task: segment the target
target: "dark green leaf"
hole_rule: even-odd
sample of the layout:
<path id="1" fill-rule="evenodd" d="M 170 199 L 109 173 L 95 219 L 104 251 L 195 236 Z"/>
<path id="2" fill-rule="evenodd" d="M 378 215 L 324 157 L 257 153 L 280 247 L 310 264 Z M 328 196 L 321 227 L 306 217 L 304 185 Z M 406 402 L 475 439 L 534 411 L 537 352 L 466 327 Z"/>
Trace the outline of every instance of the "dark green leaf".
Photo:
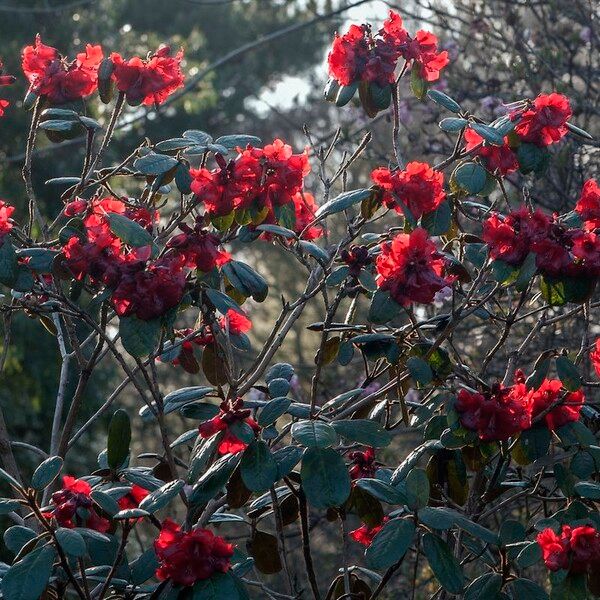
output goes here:
<path id="1" fill-rule="evenodd" d="M 321 217 L 340 212 L 352 206 L 360 203 L 371 195 L 372 191 L 369 189 L 359 189 L 342 193 L 338 196 L 322 205 L 315 213 L 315 217 Z"/>
<path id="2" fill-rule="evenodd" d="M 349 419 L 331 422 L 331 425 L 337 433 L 348 440 L 360 443 L 361 444 L 377 448 L 384 447 L 390 444 L 391 440 L 390 434 L 375 421 L 366 419 Z"/>
<path id="3" fill-rule="evenodd" d="M 422 540 L 423 550 L 429 562 L 429 564 L 436 578 L 444 589 L 453 594 L 461 594 L 464 587 L 465 579 L 460 565 L 444 541 L 437 536 L 431 533 L 426 533 Z"/>
<path id="4" fill-rule="evenodd" d="M 242 455 L 240 466 L 242 480 L 248 489 L 255 492 L 263 491 L 269 488 L 274 484 L 278 477 L 278 470 L 277 463 L 265 441 L 255 440 L 245 449 Z"/>
<path id="5" fill-rule="evenodd" d="M 107 461 L 110 468 L 116 470 L 123 465 L 129 454 L 129 447 L 131 439 L 131 426 L 129 417 L 126 411 L 122 409 L 118 409 L 113 415 L 110 422 L 108 431 L 107 452 Z"/>
<path id="6" fill-rule="evenodd" d="M 108 213 L 107 216 L 111 231 L 120 239 L 125 243 L 134 247 L 142 247 L 152 244 L 152 235 L 138 223 L 129 219 L 123 215 L 116 213 Z"/>
<path id="7" fill-rule="evenodd" d="M 459 113 L 461 109 L 460 105 L 453 99 L 449 96 L 442 92 L 437 90 L 429 90 L 426 95 L 437 104 L 440 105 L 454 113 Z"/>
<path id="8" fill-rule="evenodd" d="M 309 502 L 314 508 L 323 509 L 342 505 L 350 495 L 351 487 L 350 479 L 347 467 L 339 453 L 330 448 L 311 447 L 306 450 L 302 459 L 301 474 L 302 486 Z"/>
<path id="9" fill-rule="evenodd" d="M 337 437 L 336 430 L 331 426 L 321 421 L 309 420 L 296 422 L 292 425 L 291 432 L 293 438 L 306 447 L 315 447 L 326 448 L 337 443 Z"/>
<path id="10" fill-rule="evenodd" d="M 576 366 L 572 363 L 568 357 L 564 356 L 560 356 L 556 358 L 556 365 L 558 377 L 566 390 L 573 392 L 578 390 L 581 388 L 583 381 Z"/>
<path id="11" fill-rule="evenodd" d="M 43 461 L 37 468 L 32 476 L 31 487 L 37 490 L 42 490 L 55 480 L 62 468 L 63 460 L 60 456 L 53 456 Z"/>
<path id="12" fill-rule="evenodd" d="M 246 297 L 251 297 L 258 302 L 264 301 L 268 293 L 268 286 L 266 280 L 249 266 L 239 261 L 232 260 L 222 266 L 222 271 L 234 288 Z"/>
<path id="13" fill-rule="evenodd" d="M 144 498 L 139 504 L 139 508 L 152 514 L 168 505 L 181 491 L 185 485 L 184 480 L 175 480 L 167 483 Z"/>
<path id="14" fill-rule="evenodd" d="M 385 569 L 390 567 L 399 561 L 405 554 L 412 543 L 415 531 L 415 526 L 413 521 L 399 518 L 389 520 L 376 535 L 371 544 L 366 548 L 365 556 L 368 566 L 375 569 Z"/>
<path id="15" fill-rule="evenodd" d="M 119 318 L 119 330 L 123 346 L 128 353 L 132 356 L 138 358 L 149 355 L 156 347 L 160 338 L 161 323 L 159 319 L 155 319 L 147 321 L 141 320 L 134 316 L 129 316 Z"/>
<path id="16" fill-rule="evenodd" d="M 134 167 L 140 172 L 146 175 L 150 175 L 157 176 L 165 173 L 177 166 L 178 160 L 170 156 L 150 152 L 144 156 L 135 160 L 134 163 Z"/>
<path id="17" fill-rule="evenodd" d="M 483 167 L 477 163 L 472 162 L 468 162 L 459 166 L 453 173 L 453 177 L 457 185 L 463 190 L 469 194 L 476 195 L 482 191 L 486 185 L 487 173 Z"/>
<path id="18" fill-rule="evenodd" d="M 400 314 L 401 310 L 401 306 L 392 298 L 389 292 L 379 289 L 374 293 L 369 310 L 369 314 L 368 317 L 369 321 L 375 324 L 385 324 Z"/>
<path id="19" fill-rule="evenodd" d="M 1 587 L 3 595 L 6 600 L 38 600 L 44 591 L 46 587 L 51 574 L 55 556 L 55 551 L 52 546 L 35 549 L 21 560 L 9 568 L 2 579 Z"/>
<path id="20" fill-rule="evenodd" d="M 445 234 L 449 230 L 452 223 L 452 215 L 450 206 L 447 200 L 439 205 L 435 210 L 424 214 L 421 219 L 421 225 L 432 235 L 437 236 Z"/>
<path id="21" fill-rule="evenodd" d="M 60 546 L 66 554 L 75 557 L 81 557 L 85 555 L 87 551 L 86 543 L 83 537 L 75 530 L 61 527 L 56 530 L 55 535 Z"/>

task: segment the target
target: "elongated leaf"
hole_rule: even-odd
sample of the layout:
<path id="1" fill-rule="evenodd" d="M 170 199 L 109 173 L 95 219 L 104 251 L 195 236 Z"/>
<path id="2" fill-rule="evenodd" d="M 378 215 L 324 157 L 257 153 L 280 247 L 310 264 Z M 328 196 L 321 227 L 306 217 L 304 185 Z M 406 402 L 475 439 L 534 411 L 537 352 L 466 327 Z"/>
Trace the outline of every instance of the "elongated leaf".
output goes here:
<path id="1" fill-rule="evenodd" d="M 129 417 L 126 411 L 119 409 L 113 415 L 109 425 L 107 447 L 107 461 L 110 468 L 115 470 L 122 466 L 129 454 L 129 447 L 131 439 L 131 426 Z"/>
<path id="2" fill-rule="evenodd" d="M 144 498 L 139 504 L 139 508 L 152 514 L 168 505 L 180 492 L 186 483 L 182 480 L 176 480 L 167 483 Z"/>
<path id="3" fill-rule="evenodd" d="M 359 189 L 342 193 L 338 196 L 322 205 L 315 213 L 316 217 L 323 217 L 346 210 L 352 206 L 360 203 L 371 195 L 372 191 L 368 189 Z"/>
<path id="4" fill-rule="evenodd" d="M 351 488 L 348 470 L 342 458 L 335 450 L 328 448 L 311 447 L 306 450 L 302 459 L 301 474 L 302 486 L 310 504 L 317 509 L 323 509 L 342 505 L 350 495 Z"/>
<path id="5" fill-rule="evenodd" d="M 42 490 L 55 480 L 62 468 L 63 460 L 61 457 L 55 456 L 47 459 L 40 464 L 35 471 L 32 477 L 31 484 L 32 487 L 37 490 Z"/>
<path id="6" fill-rule="evenodd" d="M 375 569 L 385 569 L 397 563 L 404 555 L 412 543 L 415 531 L 415 526 L 413 521 L 399 518 L 389 520 L 376 535 L 371 543 L 367 548 L 365 555 L 368 566 Z"/>
<path id="7" fill-rule="evenodd" d="M 138 223 L 118 213 L 108 213 L 107 217 L 109 222 L 110 228 L 113 233 L 126 244 L 136 247 L 142 247 L 152 244 L 152 235 Z"/>
<path id="8" fill-rule="evenodd" d="M 261 492 L 269 488 L 274 484 L 278 477 L 278 468 L 277 463 L 265 441 L 255 440 L 246 448 L 242 456 L 240 466 L 242 480 L 248 489 L 255 492 Z"/>
<path id="9" fill-rule="evenodd" d="M 6 600 L 38 600 L 45 589 L 51 574 L 56 552 L 52 546 L 47 546 L 42 548 L 35 549 L 21 560 L 9 568 L 2 579 L 1 587 L 3 595 Z"/>
<path id="10" fill-rule="evenodd" d="M 353 420 L 341 420 L 332 423 L 332 426 L 338 434 L 347 439 L 362 444 L 374 447 L 386 447 L 391 441 L 391 437 L 389 433 L 374 421 L 366 419 L 357 419 Z"/>
<path id="11" fill-rule="evenodd" d="M 436 578 L 445 590 L 453 594 L 460 594 L 464 587 L 465 579 L 460 565 L 444 541 L 436 535 L 427 532 L 423 537 L 422 542 L 423 550 L 429 562 L 429 564 Z"/>
<path id="12" fill-rule="evenodd" d="M 320 421 L 307 420 L 294 423 L 291 430 L 292 437 L 306 447 L 316 447 L 325 448 L 334 445 L 337 441 L 337 435 L 335 430 L 332 426 Z"/>

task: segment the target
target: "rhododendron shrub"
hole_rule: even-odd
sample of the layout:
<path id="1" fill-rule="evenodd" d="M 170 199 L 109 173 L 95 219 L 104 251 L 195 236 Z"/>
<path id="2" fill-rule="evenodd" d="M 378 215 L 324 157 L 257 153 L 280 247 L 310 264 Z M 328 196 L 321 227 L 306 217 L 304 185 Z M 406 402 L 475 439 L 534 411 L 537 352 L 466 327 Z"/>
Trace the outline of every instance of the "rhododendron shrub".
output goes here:
<path id="1" fill-rule="evenodd" d="M 427 597 L 504 598 L 585 598 L 600 593 L 600 462 L 596 392 L 600 375 L 597 283 L 600 276 L 600 188 L 582 159 L 581 190 L 560 214 L 540 207 L 535 186 L 564 150 L 565 136 L 583 146 L 591 137 L 576 125 L 577 106 L 561 93 L 544 89 L 536 98 L 512 98 L 495 122 L 480 117 L 467 94 L 435 89 L 444 71 L 453 67 L 434 32 L 405 30 L 401 16 L 393 11 L 381 26 L 354 24 L 334 38 L 327 60 L 331 81 L 326 95 L 342 109 L 357 92 L 368 117 L 390 108 L 389 153 L 368 155 L 370 136 L 321 146 L 308 128 L 306 140 L 261 139 L 250 133 L 215 135 L 191 127 L 166 139 L 144 139 L 130 154 L 106 165 L 106 153 L 127 105 L 165 105 L 185 89 L 183 53 L 164 46 L 144 57 L 128 57 L 90 43 L 71 61 L 39 38 L 21 56 L 32 118 L 23 172 L 27 209 L 5 196 L 0 202 L 0 278 L 6 345 L 13 316 L 21 312 L 56 337 L 60 376 L 47 449 L 10 438 L 0 417 L 0 513 L 8 524 L 3 539 L 12 562 L 0 568 L 2 597 L 8 600 L 132 598 L 217 600 Z M 445 115 L 438 125 L 455 150 L 435 162 L 399 147 L 398 89 L 407 73 L 416 96 Z M 31 167 L 40 130 L 50 143 L 86 141 L 80 175 L 50 179 L 61 205 L 52 215 L 37 203 Z M 112 364 L 123 380 L 95 412 L 84 404 L 84 393 L 99 364 Z M 314 363 L 282 359 L 290 333 L 305 325 L 302 313 L 310 313 Z M 257 246 L 289 260 L 276 283 L 271 261 L 255 261 Z M 100 451 L 95 465 L 85 465 L 80 450 L 93 432 Z M 89 116 L 100 100 L 111 107 L 102 123 Z M 40 458 L 37 469 L 16 460 L 18 449 Z M 5 120 L 18 108 L 0 101 Z M 14 84 L 14 78 L 0 74 L 0 85 Z M 284 284 L 301 282 L 296 296 Z M 488 348 L 482 330 L 495 336 Z"/>

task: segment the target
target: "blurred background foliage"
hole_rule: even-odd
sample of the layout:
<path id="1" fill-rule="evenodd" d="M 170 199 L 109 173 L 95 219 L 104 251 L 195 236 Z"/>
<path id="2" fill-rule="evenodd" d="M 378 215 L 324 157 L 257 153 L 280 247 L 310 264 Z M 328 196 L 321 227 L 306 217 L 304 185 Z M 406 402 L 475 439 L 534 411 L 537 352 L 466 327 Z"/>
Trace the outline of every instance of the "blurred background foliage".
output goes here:
<path id="1" fill-rule="evenodd" d="M 158 112 L 141 107 L 127 109 L 123 118 L 135 122 L 119 129 L 104 164 L 126 157 L 146 136 L 154 142 L 176 136 L 187 129 L 201 129 L 215 135 L 246 133 L 257 135 L 267 142 L 278 136 L 290 141 L 299 152 L 308 142 L 304 129 L 307 124 L 313 146 L 330 143 L 338 126 L 340 132 L 331 167 L 346 153 L 351 153 L 364 133 L 372 134 L 371 144 L 354 164 L 347 188 L 369 186 L 369 170 L 391 159 L 391 118 L 385 111 L 372 121 L 356 105 L 339 109 L 321 100 L 326 76 L 325 56 L 334 31 L 346 28 L 349 19 L 381 23 L 389 7 L 401 12 L 410 31 L 426 28 L 435 32 L 453 59 L 438 87 L 490 122 L 500 113 L 501 104 L 555 90 L 570 96 L 574 112 L 573 122 L 600 139 L 600 28 L 598 24 L 598 3 L 591 0 L 409 0 L 398 2 L 375 0 L 65 0 L 0 0 L 0 50 L 7 72 L 19 75 L 19 82 L 4 95 L 13 103 L 0 123 L 0 196 L 15 204 L 22 215 L 25 203 L 20 171 L 30 115 L 19 108 L 26 88 L 19 66 L 20 50 L 40 32 L 43 40 L 72 58 L 85 43 L 101 43 L 106 53 L 117 51 L 125 56 L 144 55 L 162 43 L 185 48 L 185 70 L 190 77 L 204 73 L 196 87 Z M 0 396 L 12 438 L 47 448 L 60 367 L 55 338 L 36 321 L 21 317 L 14 319 L 7 364 L 1 378 Z M 549 210 L 563 210 L 576 202 L 583 179 L 597 176 L 600 159 L 597 142 L 583 144 L 570 136 L 556 146 L 556 155 L 548 172 L 530 188 L 533 201 Z M 283 252 L 266 242 L 234 249 L 272 283 L 268 301 L 253 308 L 253 347 L 258 349 L 279 309 L 281 296 L 291 299 L 304 289 L 303 275 Z M 453 139 L 439 130 L 436 123 L 445 116 L 435 104 L 414 99 L 406 83 L 401 100 L 402 144 L 405 159 L 434 162 L 452 151 Z M 34 162 L 34 184 L 45 213 L 55 216 L 61 208 L 60 190 L 43 184 L 47 179 L 79 173 L 83 152 L 82 142 L 52 146 L 40 136 Z M 316 298 L 284 345 L 279 360 L 290 360 L 299 375 L 297 395 L 310 386 L 310 371 L 319 336 L 306 330 L 306 324 L 322 319 L 322 306 Z M 102 363 L 88 390 L 82 419 L 89 417 L 121 380 L 114 366 Z M 95 455 L 105 446 L 104 431 L 96 426 L 92 435 L 82 436 L 69 466 L 75 473 L 94 466 Z M 483 355 L 499 333 L 485 323 L 465 333 L 465 343 L 456 350 L 472 358 Z M 323 398 L 355 387 L 359 375 L 356 369 L 337 370 L 333 364 L 323 371 Z M 165 392 L 187 385 L 201 385 L 203 376 L 186 374 L 180 367 L 160 366 Z M 263 37 L 302 22 L 312 25 L 259 45 L 252 45 Z M 110 111 L 93 96 L 84 109 L 103 122 Z M 523 187 L 532 184 L 530 177 L 515 177 L 509 191 L 517 203 Z M 322 191 L 315 158 L 309 188 L 320 203 Z M 574 320 L 573 331 L 548 329 L 548 335 L 574 339 L 578 325 Z M 124 394 L 120 400 L 135 409 L 138 399 Z M 350 5 L 357 6 L 326 19 L 317 18 Z M 225 57 L 248 43 L 249 49 L 229 60 Z M 178 433 L 194 425 L 172 422 Z M 490 377 L 504 370 L 490 365 Z M 140 432 L 148 443 L 151 428 Z M 39 459 L 26 453 L 22 456 L 34 463 Z M 393 216 L 380 226 L 393 224 Z M 505 356 L 495 358 L 500 366 Z"/>

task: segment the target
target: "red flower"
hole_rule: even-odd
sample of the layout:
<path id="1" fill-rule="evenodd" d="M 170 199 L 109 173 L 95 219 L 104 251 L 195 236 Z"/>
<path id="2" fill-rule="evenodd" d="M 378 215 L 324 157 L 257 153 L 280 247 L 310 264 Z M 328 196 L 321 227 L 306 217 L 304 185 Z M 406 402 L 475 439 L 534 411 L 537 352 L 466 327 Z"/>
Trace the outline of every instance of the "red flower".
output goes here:
<path id="1" fill-rule="evenodd" d="M 184 257 L 176 255 L 165 255 L 147 266 L 145 269 L 124 273 L 112 296 L 112 303 L 118 316 L 135 315 L 138 319 L 149 320 L 162 316 L 180 303 L 184 293 L 185 286 Z"/>
<path id="2" fill-rule="evenodd" d="M 495 259 L 499 259 L 514 266 L 520 266 L 531 250 L 532 244 L 541 242 L 547 235 L 551 223 L 550 218 L 540 211 L 530 212 L 527 208 L 523 207 L 510 213 L 504 217 L 494 214 L 484 222 L 482 237 L 489 247 L 490 256 Z"/>
<path id="3" fill-rule="evenodd" d="M 599 378 L 600 376 L 600 338 L 598 338 L 595 343 L 594 348 L 590 353 L 590 359 L 596 373 Z"/>
<path id="4" fill-rule="evenodd" d="M 336 35 L 328 56 L 329 75 L 341 85 L 349 85 L 357 81 L 375 82 L 382 87 L 394 82 L 394 72 L 396 65 L 397 55 L 392 46 L 381 39 L 373 39 L 368 25 L 351 25 L 348 32 L 342 36 Z"/>
<path id="5" fill-rule="evenodd" d="M 110 524 L 108 520 L 99 516 L 94 507 L 91 498 L 91 485 L 85 481 L 77 479 L 71 476 L 63 476 L 63 488 L 52 495 L 52 509 L 44 514 L 48 518 L 54 518 L 59 526 L 67 528 L 84 527 L 104 533 L 109 529 Z"/>
<path id="6" fill-rule="evenodd" d="M 308 192 L 297 192 L 293 197 L 295 212 L 295 225 L 294 230 L 298 235 L 304 231 L 303 239 L 308 240 L 312 240 L 321 237 L 324 233 L 323 227 L 319 224 L 309 227 L 305 232 L 304 229 L 314 220 L 316 211 L 318 207 L 312 194 Z"/>
<path id="7" fill-rule="evenodd" d="M 411 63 L 418 68 L 420 77 L 426 81 L 431 82 L 438 80 L 442 70 L 449 62 L 448 52 L 444 51 L 438 53 L 438 39 L 433 33 L 419 29 L 413 38 L 404 30 L 400 16 L 390 10 L 389 18 L 384 23 L 381 33 L 385 42 L 390 44 L 398 54 L 402 56 L 407 63 Z"/>
<path id="8" fill-rule="evenodd" d="M 519 165 L 516 156 L 509 146 L 508 138 L 504 137 L 504 146 L 498 146 L 484 143 L 484 139 L 472 129 L 467 128 L 464 133 L 465 145 L 465 151 L 470 152 L 472 156 L 479 156 L 482 160 L 488 170 L 492 172 L 498 172 L 503 175 L 506 175 L 517 170 Z M 483 143 L 480 148 L 476 147 Z"/>
<path id="9" fill-rule="evenodd" d="M 231 192 L 235 186 L 233 181 L 231 181 L 231 170 L 227 168 L 210 171 L 205 168 L 196 169 L 189 170 L 193 180 L 190 186 L 195 195 L 196 202 L 203 202 L 208 214 L 216 217 L 228 215 L 233 211 L 234 207 L 235 194 Z"/>
<path id="10" fill-rule="evenodd" d="M 146 60 L 136 57 L 126 60 L 118 53 L 112 53 L 110 57 L 114 66 L 113 76 L 118 90 L 126 94 L 127 102 L 131 105 L 138 105 L 142 103 L 148 105 L 161 104 L 176 90 L 183 87 L 184 77 L 181 71 L 180 64 L 183 57 L 183 49 L 172 57 L 170 47 L 163 45 Z"/>
<path id="11" fill-rule="evenodd" d="M 575 208 L 576 211 L 586 223 L 586 226 L 591 229 L 600 227 L 600 187 L 595 179 L 590 179 L 585 182 Z"/>
<path id="12" fill-rule="evenodd" d="M 230 567 L 230 559 L 233 554 L 233 546 L 225 541 L 222 537 L 216 536 L 209 530 L 199 528 L 184 532 L 173 520 L 167 519 L 162 524 L 161 532 L 153 544 L 160 564 L 155 574 L 159 580 L 170 580 L 175 584 L 186 586 L 191 586 L 197 581 L 209 579 L 214 573 L 226 573 Z"/>
<path id="13" fill-rule="evenodd" d="M 567 570 L 573 574 L 586 572 L 589 567 L 595 564 L 595 569 L 600 558 L 600 533 L 592 526 L 581 526 L 573 528 L 567 525 L 563 525 L 560 535 L 548 527 L 538 534 L 537 542 L 541 548 L 545 565 L 550 571 Z"/>
<path id="14" fill-rule="evenodd" d="M 133 484 L 131 490 L 127 494 L 123 496 L 118 500 L 118 504 L 121 510 L 137 508 L 142 500 L 150 493 L 145 489 L 140 486 Z"/>
<path id="15" fill-rule="evenodd" d="M 350 469 L 350 475 L 352 480 L 363 478 L 372 478 L 377 470 L 377 466 L 375 462 L 375 450 L 371 446 L 362 451 L 353 451 L 348 456 L 352 462 L 352 466 Z"/>
<path id="16" fill-rule="evenodd" d="M 389 519 L 389 518 L 385 516 L 381 524 L 373 527 L 368 527 L 367 525 L 363 525 L 357 529 L 349 532 L 349 536 L 355 541 L 363 545 L 368 547 L 372 542 L 375 536 L 380 532 L 384 525 Z"/>
<path id="17" fill-rule="evenodd" d="M 566 96 L 555 93 L 545 95 L 539 95 L 526 109 L 513 112 L 510 117 L 514 120 L 520 118 L 514 130 L 522 141 L 544 147 L 557 142 L 565 136 L 568 130 L 566 124 L 572 113 L 569 100 Z"/>
<path id="18" fill-rule="evenodd" d="M 372 180 L 384 190 L 383 200 L 388 207 L 393 208 L 399 213 L 403 213 L 403 209 L 398 200 L 409 209 L 413 216 L 417 219 L 423 215 L 436 209 L 445 200 L 444 183 L 443 173 L 434 171 L 427 163 L 412 162 L 407 164 L 404 170 L 391 171 L 386 168 L 375 169 L 371 174 Z"/>
<path id="19" fill-rule="evenodd" d="M 183 233 L 177 235 L 171 238 L 167 243 L 167 247 L 184 257 L 186 267 L 198 269 L 206 273 L 211 271 L 216 267 L 222 265 L 230 260 L 229 254 L 219 249 L 221 240 L 215 235 L 207 231 L 202 228 L 202 222 L 197 222 L 194 229 L 184 223 L 179 226 Z"/>
<path id="20" fill-rule="evenodd" d="M 68 62 L 62 58 L 57 49 L 43 44 L 38 34 L 34 45 L 25 47 L 22 53 L 22 69 L 30 84 L 30 91 L 38 96 L 45 97 L 51 104 L 62 104 L 80 99 L 93 93 L 97 87 L 97 72 L 103 57 L 103 52 L 101 46 L 86 45 L 85 52 L 79 53 L 74 61 Z"/>
<path id="21" fill-rule="evenodd" d="M 15 208 L 5 202 L 0 200 L 0 244 L 2 243 L 6 235 L 10 232 L 13 227 L 13 225 L 10 220 Z"/>
<path id="22" fill-rule="evenodd" d="M 0 87 L 8 86 L 13 84 L 16 80 L 15 76 L 9 75 L 3 75 L 3 64 L 0 59 Z M 0 117 L 4 115 L 4 110 L 9 104 L 8 100 L 0 99 Z"/>
<path id="23" fill-rule="evenodd" d="M 583 392 L 579 391 L 568 393 L 563 389 L 562 384 L 559 380 L 553 380 L 545 379 L 539 388 L 533 392 L 531 396 L 532 408 L 532 419 L 546 410 L 564 396 L 563 401 L 544 416 L 544 420 L 547 426 L 550 430 L 554 430 L 569 422 L 578 420 L 585 398 Z"/>
<path id="24" fill-rule="evenodd" d="M 510 387 L 505 387 L 501 384 L 495 384 L 491 391 L 482 393 L 462 389 L 459 391 L 455 407 L 460 417 L 461 424 L 467 429 L 477 432 L 480 439 L 485 441 L 496 440 L 505 440 L 531 426 L 530 394 L 523 383 Z"/>
<path id="25" fill-rule="evenodd" d="M 218 447 L 219 454 L 236 454 L 244 450 L 248 444 L 236 437 L 229 428 L 235 423 L 245 423 L 256 433 L 261 430 L 257 423 L 250 417 L 251 411 L 243 408 L 243 399 L 239 399 L 231 405 L 226 402 L 222 403 L 219 414 L 210 420 L 203 423 L 199 426 L 199 433 L 201 437 L 208 438 L 221 431 L 225 431 L 225 434 Z"/>
<path id="26" fill-rule="evenodd" d="M 401 234 L 397 236 L 390 242 L 383 244 L 381 253 L 376 260 L 376 268 L 378 275 L 377 284 L 381 289 L 389 291 L 393 299 L 398 303 L 404 306 L 408 306 L 414 302 L 426 304 L 433 302 L 435 294 L 452 283 L 453 278 L 443 276 L 445 261 L 438 252 L 433 242 L 429 239 L 426 231 L 420 227 L 409 234 Z"/>
<path id="27" fill-rule="evenodd" d="M 229 309 L 226 315 L 222 317 L 219 323 L 221 328 L 225 330 L 227 326 L 230 335 L 239 335 L 248 332 L 252 326 L 252 322 L 244 315 L 232 309 Z"/>

